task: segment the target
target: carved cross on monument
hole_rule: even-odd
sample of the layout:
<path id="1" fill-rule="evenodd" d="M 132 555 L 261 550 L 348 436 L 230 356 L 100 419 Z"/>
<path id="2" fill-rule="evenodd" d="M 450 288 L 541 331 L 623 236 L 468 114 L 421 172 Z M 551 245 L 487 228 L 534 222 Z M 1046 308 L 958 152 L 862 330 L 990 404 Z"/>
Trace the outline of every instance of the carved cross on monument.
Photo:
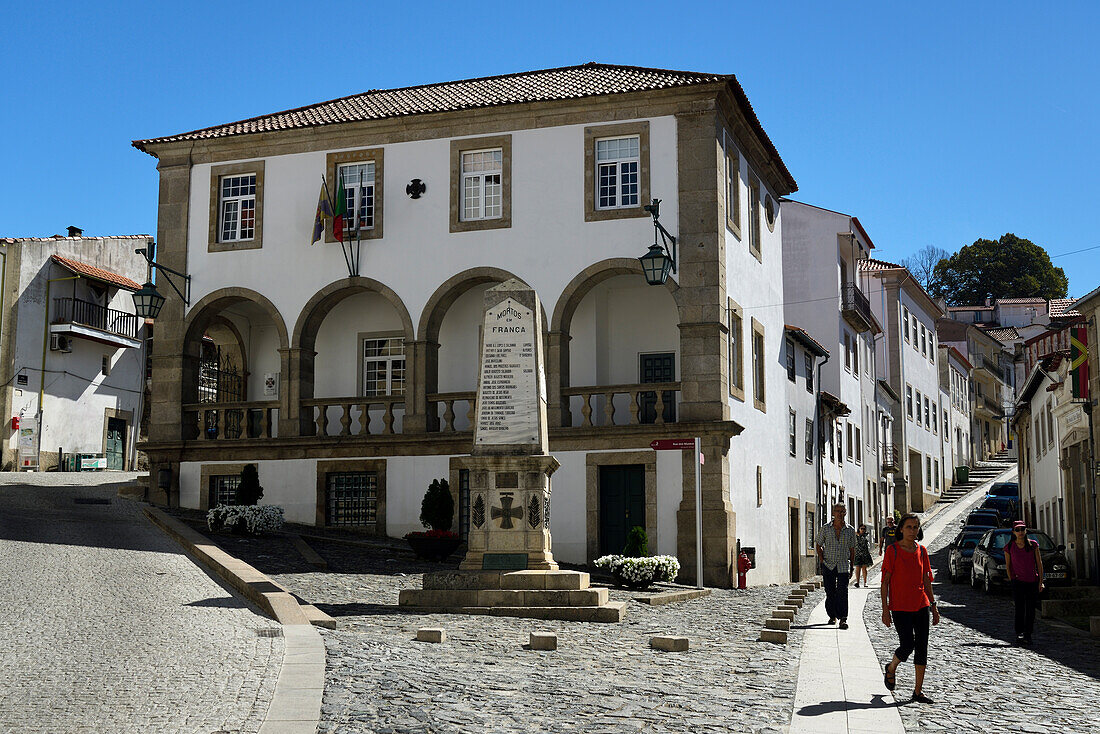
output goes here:
<path id="1" fill-rule="evenodd" d="M 502 495 L 500 499 L 501 503 L 501 507 L 495 507 L 491 508 L 491 519 L 501 519 L 499 526 L 502 529 L 510 529 L 514 528 L 513 519 L 518 520 L 522 519 L 523 512 L 522 508 L 516 507 L 512 508 L 513 498 L 511 495 Z"/>

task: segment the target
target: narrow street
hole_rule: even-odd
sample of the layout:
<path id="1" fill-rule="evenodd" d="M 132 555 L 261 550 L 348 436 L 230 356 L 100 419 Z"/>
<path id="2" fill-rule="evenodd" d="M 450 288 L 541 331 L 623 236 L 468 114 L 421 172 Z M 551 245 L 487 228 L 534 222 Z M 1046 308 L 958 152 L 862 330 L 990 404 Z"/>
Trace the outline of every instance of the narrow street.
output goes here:
<path id="1" fill-rule="evenodd" d="M 898 708 L 906 731 L 988 732 L 992 731 L 1082 733 L 1097 731 L 1096 701 L 1100 700 L 1100 643 L 1083 632 L 1049 620 L 1037 619 L 1033 647 L 1025 648 L 1014 645 L 1013 606 L 1010 594 L 1005 590 L 989 595 L 964 583 L 951 584 L 947 571 L 947 547 L 961 527 L 967 512 L 982 499 L 970 499 L 964 510 L 933 537 L 926 537 L 936 577 L 935 589 L 941 613 L 941 623 L 932 629 L 925 692 L 937 702 L 933 706 L 907 703 L 907 693 L 912 690 L 913 670 L 911 663 L 900 666 L 896 694 L 903 705 Z M 882 626 L 879 594 L 869 593 L 863 618 L 881 665 L 887 662 L 898 643 L 895 632 Z"/>
<path id="2" fill-rule="evenodd" d="M 44 474 L 3 474 L 0 486 L 0 598 L 4 599 L 4 620 L 0 627 L 0 732 L 111 733 L 257 732 L 265 716 L 283 656 L 283 637 L 260 637 L 257 632 L 275 626 L 205 575 L 175 544 L 143 517 L 137 504 L 115 497 L 119 474 Z"/>

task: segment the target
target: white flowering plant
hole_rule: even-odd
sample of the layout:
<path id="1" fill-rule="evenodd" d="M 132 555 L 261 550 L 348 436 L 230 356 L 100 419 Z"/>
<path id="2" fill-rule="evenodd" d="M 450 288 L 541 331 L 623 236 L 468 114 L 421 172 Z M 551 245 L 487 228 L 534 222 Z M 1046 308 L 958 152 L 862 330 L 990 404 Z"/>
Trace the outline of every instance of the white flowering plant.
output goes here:
<path id="1" fill-rule="evenodd" d="M 673 582 L 681 569 L 677 557 L 666 555 L 639 557 L 627 557 L 620 555 L 606 555 L 595 560 L 594 565 L 598 568 L 607 570 L 621 583 L 634 587 L 645 587 L 655 582 Z"/>
<path id="2" fill-rule="evenodd" d="M 212 532 L 225 528 L 236 529 L 240 528 L 252 535 L 276 531 L 282 528 L 284 524 L 284 510 L 281 506 L 267 505 L 263 506 L 253 505 L 220 505 L 208 511 L 207 518 L 208 527 Z"/>

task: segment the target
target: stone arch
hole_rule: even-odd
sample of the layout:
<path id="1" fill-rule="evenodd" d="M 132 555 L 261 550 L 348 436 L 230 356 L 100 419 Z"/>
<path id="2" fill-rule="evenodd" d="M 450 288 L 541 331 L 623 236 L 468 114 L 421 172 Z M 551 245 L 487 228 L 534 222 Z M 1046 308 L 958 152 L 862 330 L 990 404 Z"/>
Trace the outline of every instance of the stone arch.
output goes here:
<path id="1" fill-rule="evenodd" d="M 563 291 L 556 303 L 550 327 L 550 332 L 568 332 L 571 321 L 576 309 L 586 295 L 596 286 L 606 280 L 621 275 L 635 274 L 639 277 L 644 277 L 641 263 L 635 258 L 611 258 L 590 265 L 573 278 Z M 679 285 L 670 276 L 664 287 L 671 293 L 679 309 Z"/>
<path id="2" fill-rule="evenodd" d="M 439 286 L 428 300 L 422 312 L 417 333 L 419 341 L 437 342 L 441 324 L 449 308 L 461 296 L 472 288 L 487 283 L 502 283 L 512 278 L 527 283 L 523 279 L 503 269 L 487 266 L 483 266 L 466 270 L 453 276 Z"/>
<path id="3" fill-rule="evenodd" d="M 281 348 L 287 348 L 289 344 L 287 330 L 282 315 L 270 300 L 255 291 L 240 287 L 227 287 L 208 294 L 198 301 L 190 310 L 185 320 L 185 334 L 184 345 L 185 349 L 202 335 L 208 325 L 226 308 L 243 301 L 251 302 L 266 313 L 278 331 Z"/>
<path id="4" fill-rule="evenodd" d="M 349 277 L 331 283 L 317 292 L 304 306 L 295 325 L 291 341 L 291 347 L 312 352 L 318 330 L 326 315 L 343 299 L 356 293 L 367 292 L 375 293 L 383 297 L 393 306 L 401 321 L 406 341 L 411 342 L 415 337 L 410 315 L 402 300 L 394 290 L 374 279 L 365 277 Z"/>

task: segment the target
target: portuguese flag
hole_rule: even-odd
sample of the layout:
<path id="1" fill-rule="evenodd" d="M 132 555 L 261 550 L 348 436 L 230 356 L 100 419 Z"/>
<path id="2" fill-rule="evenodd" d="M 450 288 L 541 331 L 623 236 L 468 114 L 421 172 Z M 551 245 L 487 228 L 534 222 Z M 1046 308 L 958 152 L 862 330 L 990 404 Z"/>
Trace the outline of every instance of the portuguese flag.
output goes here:
<path id="1" fill-rule="evenodd" d="M 1087 329 L 1082 325 L 1070 327 L 1070 368 L 1072 392 L 1074 398 L 1089 398 L 1089 353 L 1087 339 Z"/>
<path id="2" fill-rule="evenodd" d="M 344 242 L 345 219 L 347 215 L 346 193 L 343 181 L 343 176 L 338 172 L 337 178 L 338 182 L 335 198 L 333 205 L 334 209 L 333 218 L 333 233 L 336 240 L 342 243 Z"/>

